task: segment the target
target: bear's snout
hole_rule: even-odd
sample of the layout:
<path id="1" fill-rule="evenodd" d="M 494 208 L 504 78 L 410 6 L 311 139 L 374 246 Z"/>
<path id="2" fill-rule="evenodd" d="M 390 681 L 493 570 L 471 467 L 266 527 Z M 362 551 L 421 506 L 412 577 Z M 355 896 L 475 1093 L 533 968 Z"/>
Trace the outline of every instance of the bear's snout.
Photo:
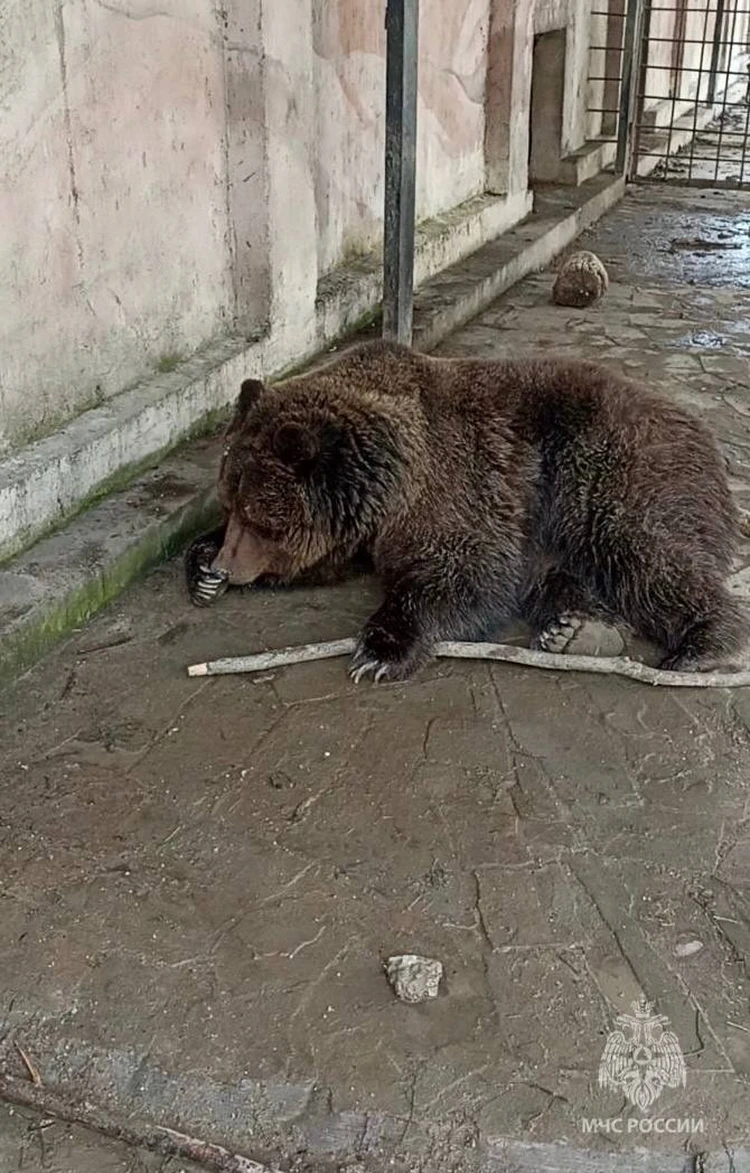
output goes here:
<path id="1" fill-rule="evenodd" d="M 266 564 L 267 559 L 261 542 L 233 515 L 228 522 L 223 544 L 210 567 L 211 571 L 227 574 L 230 585 L 241 586 L 250 584 L 270 569 Z"/>

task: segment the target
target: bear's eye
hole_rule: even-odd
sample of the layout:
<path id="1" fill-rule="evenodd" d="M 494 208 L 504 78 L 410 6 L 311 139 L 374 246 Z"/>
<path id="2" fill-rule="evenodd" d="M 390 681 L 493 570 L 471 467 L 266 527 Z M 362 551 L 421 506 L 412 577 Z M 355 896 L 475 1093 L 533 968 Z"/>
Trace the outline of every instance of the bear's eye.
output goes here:
<path id="1" fill-rule="evenodd" d="M 279 537 L 279 533 L 278 529 L 265 523 L 259 522 L 252 516 L 252 512 L 248 509 L 245 509 L 245 516 L 248 527 L 256 536 L 262 539 L 272 541 Z"/>

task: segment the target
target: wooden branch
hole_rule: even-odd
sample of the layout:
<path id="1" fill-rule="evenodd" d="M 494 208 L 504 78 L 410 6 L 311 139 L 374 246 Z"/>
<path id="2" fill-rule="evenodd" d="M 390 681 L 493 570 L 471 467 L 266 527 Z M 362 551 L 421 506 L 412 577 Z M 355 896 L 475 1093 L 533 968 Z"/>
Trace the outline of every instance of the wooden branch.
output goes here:
<path id="1" fill-rule="evenodd" d="M 443 642 L 436 645 L 435 654 L 440 657 L 498 661 L 558 671 L 574 671 L 624 676 L 646 684 L 677 687 L 742 687 L 750 685 L 750 669 L 742 669 L 735 672 L 681 672 L 659 669 L 625 657 L 606 657 L 551 653 L 508 645 L 489 643 Z M 288 665 L 352 654 L 356 646 L 354 638 L 297 646 L 235 658 L 225 658 L 188 666 L 188 676 L 199 676 L 257 672 Z"/>
<path id="2" fill-rule="evenodd" d="M 107 1110 L 84 1099 L 78 1100 L 61 1091 L 33 1082 L 0 1073 L 0 1100 L 37 1110 L 45 1115 L 88 1128 L 108 1137 L 132 1146 L 145 1148 L 167 1157 L 176 1157 L 201 1163 L 216 1173 L 279 1173 L 279 1171 L 228 1150 L 222 1146 L 186 1135 L 170 1128 L 157 1126 L 145 1121 L 137 1122 L 128 1114 L 127 1121 L 119 1119 Z"/>
<path id="3" fill-rule="evenodd" d="M 243 657 L 222 659 L 189 666 L 187 670 L 190 677 L 263 671 L 277 667 L 353 654 L 357 640 L 350 638 L 335 641 L 289 647 L 273 651 L 258 653 Z"/>

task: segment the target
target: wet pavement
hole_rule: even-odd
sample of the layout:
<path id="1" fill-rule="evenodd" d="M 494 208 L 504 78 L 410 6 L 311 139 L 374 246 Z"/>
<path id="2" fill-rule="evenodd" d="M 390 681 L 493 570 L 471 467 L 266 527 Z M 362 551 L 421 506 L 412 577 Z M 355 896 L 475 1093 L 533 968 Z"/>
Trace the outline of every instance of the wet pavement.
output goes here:
<path id="1" fill-rule="evenodd" d="M 101 1136 L 84 1128 L 69 1125 L 42 1114 L 0 1103 L 0 1169 L 5 1173 L 28 1173 L 39 1170 L 45 1173 L 202 1173 L 203 1167 L 174 1158 L 165 1158 Z"/>
<path id="2" fill-rule="evenodd" d="M 590 242 L 606 256 L 608 269 L 615 285 L 624 285 L 633 295 L 634 312 L 652 314 L 650 323 L 642 319 L 634 324 L 636 329 L 653 324 L 654 304 L 648 297 L 655 294 L 657 304 L 668 308 L 680 285 L 707 287 L 713 301 L 705 301 L 700 289 L 682 291 L 687 303 L 678 307 L 689 321 L 691 315 L 700 326 L 713 321 L 735 321 L 747 340 L 747 318 L 742 311 L 747 302 L 737 298 L 737 313 L 732 313 L 736 290 L 750 289 L 750 199 L 746 194 L 712 193 L 699 190 L 666 189 L 655 183 L 628 189 L 628 199 L 592 231 L 584 234 L 576 248 Z M 595 316 L 612 305 L 610 298 L 590 311 Z"/>
<path id="3" fill-rule="evenodd" d="M 365 580 L 327 590 L 233 594 L 207 613 L 188 606 L 177 563 L 152 574 L 3 696 L 0 832 L 3 951 L 0 960 L 0 1052 L 4 1069 L 24 1078 L 20 1044 L 46 1082 L 114 1111 L 204 1136 L 286 1169 L 421 1173 L 498 1173 L 513 1170 L 742 1171 L 750 1168 L 750 697 L 748 690 L 656 690 L 622 679 L 442 660 L 405 686 L 352 685 L 340 660 L 247 677 L 188 680 L 185 665 L 216 656 L 352 634 L 374 606 L 378 584 Z M 647 380 L 709 420 L 725 446 L 738 498 L 750 508 L 750 338 L 749 217 L 740 198 L 639 188 L 580 243 L 605 260 L 613 283 L 605 300 L 584 311 L 550 304 L 551 272 L 525 280 L 439 350 L 504 356 L 536 350 L 592 357 Z M 616 1017 L 642 995 L 667 1019 L 685 1057 L 686 1073 L 644 1112 L 598 1080 L 601 1058 Z M 414 952 L 441 960 L 446 973 L 437 1000 L 415 1006 L 397 1002 L 382 970 L 385 957 Z M 89 1173 L 84 1162 L 47 1164 L 27 1141 L 23 1166 L 16 1119 L 0 1130 L 11 1168 Z M 736 590 L 749 595 L 750 543 L 737 569 Z"/>

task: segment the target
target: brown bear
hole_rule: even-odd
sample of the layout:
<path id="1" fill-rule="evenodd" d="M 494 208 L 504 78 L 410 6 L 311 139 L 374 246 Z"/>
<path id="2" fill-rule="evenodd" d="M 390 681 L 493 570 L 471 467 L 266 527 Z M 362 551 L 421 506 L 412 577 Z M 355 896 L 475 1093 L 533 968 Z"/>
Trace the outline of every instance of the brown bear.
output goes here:
<path id="1" fill-rule="evenodd" d="M 486 638 L 515 617 L 530 623 L 536 646 L 563 651 L 583 616 L 596 616 L 628 627 L 664 649 L 663 668 L 704 668 L 737 652 L 744 642 L 745 617 L 725 586 L 739 525 L 722 458 L 710 433 L 701 423 L 627 378 L 591 363 L 554 359 L 500 361 L 431 357 L 382 341 L 356 348 L 325 368 L 267 387 L 255 380 L 244 381 L 227 437 L 217 487 L 227 523 L 192 546 L 187 555 L 188 582 L 194 602 L 202 602 L 200 583 L 204 571 L 230 584 L 324 582 L 340 576 L 358 555 L 369 556 L 383 582 L 384 601 L 364 627 L 350 670 L 356 679 L 371 673 L 376 680 L 405 679 L 428 660 L 437 641 Z"/>

